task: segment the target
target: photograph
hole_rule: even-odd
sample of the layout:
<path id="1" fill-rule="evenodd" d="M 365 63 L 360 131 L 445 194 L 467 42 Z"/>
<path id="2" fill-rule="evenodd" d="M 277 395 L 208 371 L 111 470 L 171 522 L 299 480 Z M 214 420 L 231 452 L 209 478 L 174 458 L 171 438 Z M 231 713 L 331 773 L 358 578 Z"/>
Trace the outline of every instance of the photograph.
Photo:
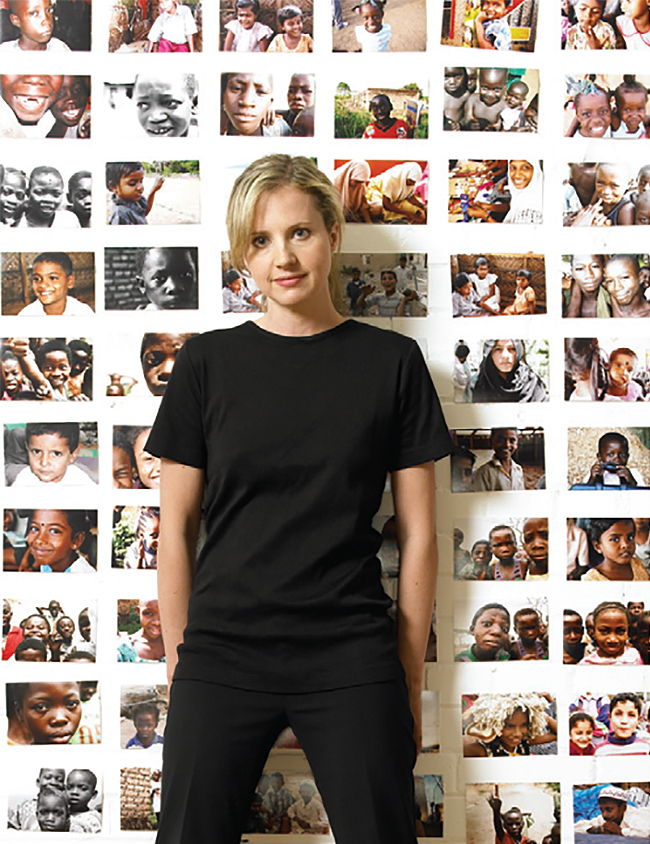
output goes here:
<path id="1" fill-rule="evenodd" d="M 650 374 L 648 370 L 650 350 L 644 340 L 571 337 L 564 340 L 565 360 L 565 401 L 647 401 L 650 395 Z"/>
<path id="2" fill-rule="evenodd" d="M 97 681 L 69 680 L 65 682 L 60 679 L 56 682 L 45 682 L 35 681 L 6 684 L 7 716 L 7 745 L 53 745 L 60 746 L 72 744 L 97 745 L 101 743 L 101 705 Z M 64 629 L 65 616 L 60 618 L 58 630 Z"/>
<path id="3" fill-rule="evenodd" d="M 329 821 L 311 773 L 308 769 L 304 771 L 286 770 L 265 771 L 262 775 L 256 789 L 247 819 L 242 832 L 247 833 L 324 835 L 330 832 Z"/>
<path id="4" fill-rule="evenodd" d="M 640 167 L 625 160 L 617 163 L 580 162 L 570 163 L 563 184 L 563 223 L 564 227 L 650 225 L 650 163 Z M 637 308 L 639 317 L 650 314 L 650 305 L 646 302 L 646 308 Z M 633 273 L 637 273 L 630 260 L 631 256 L 626 256 L 625 263 L 630 265 Z M 611 255 L 609 261 L 621 261 L 621 256 Z M 617 266 L 614 275 L 620 275 L 621 267 Z M 630 305 L 629 300 L 621 304 Z"/>
<path id="5" fill-rule="evenodd" d="M 477 222 L 537 225 L 543 223 L 543 171 L 542 162 L 538 160 L 489 160 L 463 159 L 449 161 L 449 184 L 448 221 L 459 223 Z"/>
<path id="6" fill-rule="evenodd" d="M 198 306 L 199 287 L 198 276 L 199 259 L 197 246 L 155 246 L 151 247 L 106 247 L 104 251 L 104 306 L 107 311 L 135 310 L 142 311 L 183 310 L 196 310 Z"/>
<path id="7" fill-rule="evenodd" d="M 426 3 L 421 0 L 394 0 L 387 6 L 386 0 L 370 0 L 356 4 L 355 0 L 332 0 L 331 8 L 333 52 L 422 52 L 426 50 Z"/>
<path id="8" fill-rule="evenodd" d="M 24 253 L 3 252 L 1 256 L 2 302 L 2 316 L 20 315 L 25 316 L 94 316 L 95 298 L 95 256 L 93 252 L 30 252 Z"/>
<path id="9" fill-rule="evenodd" d="M 314 137 L 315 74 L 298 72 L 269 74 L 237 72 L 221 74 L 221 115 L 220 134 L 228 136 L 270 137 L 290 136 L 299 137 Z"/>
<path id="10" fill-rule="evenodd" d="M 633 74 L 600 74 L 592 73 L 580 76 L 570 75 L 565 76 L 566 96 L 564 110 L 564 135 L 568 137 L 629 139 L 646 138 L 650 122 L 650 117 L 647 113 L 648 91 L 646 85 L 650 83 L 650 76 L 638 77 Z M 578 0 L 584 5 L 588 0 Z"/>
<path id="11" fill-rule="evenodd" d="M 0 138 L 37 138 L 89 139 L 91 135 L 90 76 L 24 74 L 20 75 L 0 75 Z M 47 0 L 26 0 L 34 4 L 44 4 Z M 5 43 L 0 44 L 0 58 L 5 52 Z"/>
<path id="12" fill-rule="evenodd" d="M 158 828 L 161 806 L 162 771 L 160 767 L 132 767 L 120 769 L 120 830 L 125 831 L 137 830 L 154 831 Z"/>
<path id="13" fill-rule="evenodd" d="M 392 74 L 383 86 L 375 76 L 362 81 L 355 78 L 339 82 L 336 89 L 334 137 L 350 139 L 426 139 L 428 135 L 429 111 L 428 82 L 426 78 L 419 79 L 405 78 L 401 87 L 396 86 Z"/>
<path id="14" fill-rule="evenodd" d="M 30 572 L 86 574 L 95 573 L 97 566 L 97 510 L 82 510 L 37 508 L 32 510 L 16 509 L 4 509 L 3 550 L 3 570 L 7 572 Z M 52 617 L 56 620 L 56 612 Z"/>
<path id="15" fill-rule="evenodd" d="M 106 222 L 110 225 L 175 225 L 200 223 L 200 183 L 199 160 L 182 161 L 176 160 L 156 162 L 106 162 Z"/>
<path id="16" fill-rule="evenodd" d="M 428 255 L 424 253 L 407 253 L 395 252 L 389 253 L 374 252 L 370 253 L 342 253 L 338 256 L 339 282 L 344 304 L 344 312 L 354 317 L 427 316 L 428 294 Z"/>
<path id="17" fill-rule="evenodd" d="M 454 579 L 478 581 L 521 581 L 546 580 L 548 576 L 549 540 L 549 522 L 547 517 L 531 517 L 510 516 L 505 518 L 478 516 L 455 519 L 453 534 L 453 557 Z"/>
<path id="18" fill-rule="evenodd" d="M 37 586 L 37 592 L 43 595 L 42 599 L 33 596 L 17 598 L 11 597 L 3 598 L 3 660 L 35 662 L 59 662 L 92 663 L 96 661 L 97 615 L 97 601 L 64 594 L 64 590 L 45 590 Z M 52 592 L 61 596 L 65 608 L 57 598 L 51 598 Z"/>
<path id="19" fill-rule="evenodd" d="M 496 662 L 526 660 L 547 660 L 549 647 L 548 636 L 548 600 L 544 597 L 537 597 L 520 600 L 515 604 L 508 600 L 508 608 L 503 603 L 493 602 L 487 603 L 474 610 L 477 601 L 457 601 L 454 608 L 454 662 Z"/>
<path id="20" fill-rule="evenodd" d="M 494 339 L 468 343 L 462 340 L 457 341 L 454 347 L 453 375 L 454 401 L 477 403 L 517 402 L 523 403 L 548 401 L 549 365 L 549 345 L 547 340 Z"/>
<path id="21" fill-rule="evenodd" d="M 74 768 L 68 764 L 64 767 L 43 767 L 39 769 L 32 765 L 12 769 L 12 790 L 9 796 L 7 826 L 9 830 L 37 832 L 67 832 L 89 834 L 97 834 L 102 832 L 102 789 L 96 771 L 86 768 Z"/>
<path id="22" fill-rule="evenodd" d="M 650 316 L 650 291 L 650 256 L 646 254 L 637 255 L 627 254 L 597 255 L 578 254 L 562 256 L 562 315 L 567 318 L 580 317 L 619 318 Z M 650 167 L 647 181 L 650 188 Z"/>
<path id="23" fill-rule="evenodd" d="M 97 422 L 32 422 L 5 424 L 4 432 L 5 484 L 14 487 L 39 487 L 44 485 L 59 484 L 63 486 L 95 486 L 98 482 L 98 441 Z"/>
<path id="24" fill-rule="evenodd" d="M 442 45 L 506 51 L 533 52 L 535 48 L 538 8 L 539 0 L 443 0 Z"/>
<path id="25" fill-rule="evenodd" d="M 118 599 L 117 604 L 117 661 L 121 663 L 144 663 L 165 662 L 165 655 L 157 596 L 131 599 Z"/>
<path id="26" fill-rule="evenodd" d="M 113 478 L 112 487 L 119 489 L 160 489 L 160 458 L 156 457 L 144 449 L 151 431 L 151 425 L 122 425 L 113 427 L 113 464 L 112 468 Z"/>
<path id="27" fill-rule="evenodd" d="M 262 294 L 251 276 L 246 271 L 240 272 L 233 267 L 229 251 L 223 251 L 221 256 L 222 300 L 223 313 L 261 313 L 263 308 Z"/>
<path id="28" fill-rule="evenodd" d="M 557 706 L 555 698 L 549 692 L 513 692 L 499 693 L 464 694 L 461 698 L 463 756 L 467 758 L 508 757 L 557 754 Z"/>
<path id="29" fill-rule="evenodd" d="M 297 0 L 293 3 L 284 5 L 274 0 L 220 0 L 219 7 L 221 37 L 219 49 L 229 52 L 313 53 L 313 0 Z"/>
<path id="30" fill-rule="evenodd" d="M 202 48 L 202 0 L 120 0 L 112 0 L 109 15 L 108 49 L 110 53 L 117 52 L 121 54 L 154 52 L 167 53 L 177 53 L 200 52 Z"/>
<path id="31" fill-rule="evenodd" d="M 537 132 L 539 104 L 539 71 L 521 68 L 490 68 L 444 67 L 444 78 L 443 130 L 457 131 Z M 470 92 L 470 78 L 475 79 L 475 90 Z"/>
<path id="32" fill-rule="evenodd" d="M 594 579 L 647 580 L 650 576 L 650 518 L 641 517 L 604 518 L 594 517 L 567 517 L 567 580 Z"/>
<path id="33" fill-rule="evenodd" d="M 88 168 L 76 170 L 70 167 L 60 168 L 49 165 L 40 165 L 33 167 L 10 166 L 5 160 L 4 165 L 0 164 L 0 225 L 7 227 L 65 228 L 74 229 L 90 227 L 92 206 L 92 174 Z"/>
<path id="34" fill-rule="evenodd" d="M 1 358 L 2 382 L 4 386 L 2 401 L 48 400 L 57 401 L 92 401 L 92 344 L 81 338 L 5 338 L 0 341 L 2 349 Z"/>
<path id="35" fill-rule="evenodd" d="M 605 600 L 594 606 L 594 601 L 572 600 L 574 606 L 563 610 L 563 663 L 570 665 L 594 665 L 639 666 L 649 664 L 649 639 L 650 617 L 645 612 L 643 602 L 638 602 L 635 589 L 616 590 L 625 593 L 628 597 L 622 596 L 622 600 Z M 635 600 L 628 600 L 631 595 Z"/>
<path id="36" fill-rule="evenodd" d="M 89 51 L 91 47 L 91 34 L 92 0 L 58 0 L 54 3 L 49 0 L 13 0 L 3 3 L 0 12 L 0 55 L 16 55 L 19 50 L 65 53 L 72 51 Z"/>
<path id="37" fill-rule="evenodd" d="M 335 160 L 334 165 L 333 183 L 340 195 L 346 221 L 352 223 L 409 224 L 426 224 L 427 218 L 428 183 L 428 165 L 427 161 L 359 160 Z"/>
<path id="38" fill-rule="evenodd" d="M 492 428 L 458 429 L 451 432 L 455 448 L 451 456 L 451 492 L 516 491 L 545 489 L 544 430 L 538 427 L 516 428 L 496 427 Z"/>
<path id="39" fill-rule="evenodd" d="M 648 756 L 650 752 L 650 735 L 648 731 L 647 717 L 649 698 L 648 692 L 623 691 L 615 693 L 599 694 L 592 692 L 586 692 L 573 698 L 568 708 L 569 752 L 571 756 Z"/>
<path id="40" fill-rule="evenodd" d="M 650 488 L 650 428 L 580 428 L 568 428 L 567 434 L 568 456 L 568 485 L 570 490 L 645 490 Z"/>
<path id="41" fill-rule="evenodd" d="M 168 705 L 169 693 L 167 685 L 123 685 L 120 694 L 120 745 L 121 749 L 138 750 L 147 749 L 160 750 L 163 744 Z"/>
<path id="42" fill-rule="evenodd" d="M 417 838 L 442 838 L 444 834 L 443 828 L 444 822 L 444 790 L 443 777 L 435 774 L 414 775 L 415 797 L 415 827 Z"/>
<path id="43" fill-rule="evenodd" d="M 561 17 L 561 43 L 564 50 L 608 50 L 612 49 L 645 50 L 650 49 L 650 10 L 644 2 L 613 0 L 564 0 L 560 3 Z"/>
<path id="44" fill-rule="evenodd" d="M 466 844 L 485 844 L 494 840 L 498 844 L 537 844 L 560 844 L 561 803 L 560 782 L 514 782 L 506 783 L 484 782 L 466 784 Z"/>
<path id="45" fill-rule="evenodd" d="M 460 254 L 451 256 L 452 317 L 514 315 L 522 316 L 546 313 L 546 300 L 545 259 L 542 254 Z"/>
<path id="46" fill-rule="evenodd" d="M 164 394 L 172 372 L 177 355 L 187 339 L 196 335 L 192 333 L 188 334 L 180 334 L 164 332 L 148 332 L 141 336 L 114 334 L 115 347 L 110 363 L 112 369 L 119 370 L 105 374 L 105 393 L 109 398 L 124 397 L 143 398 L 160 397 Z"/>
<path id="47" fill-rule="evenodd" d="M 575 844 L 601 844 L 605 841 L 624 839 L 627 844 L 644 844 L 650 836 L 650 782 L 618 782 L 592 785 L 582 784 L 573 786 L 573 827 Z"/>
<path id="48" fill-rule="evenodd" d="M 157 557 L 160 517 L 160 511 L 158 507 L 146 506 L 132 506 L 116 505 L 113 509 L 112 568 L 127 569 L 155 570 L 157 566 Z"/>
<path id="49" fill-rule="evenodd" d="M 111 136 L 137 139 L 154 138 L 199 137 L 198 102 L 198 82 L 194 73 L 182 73 L 178 69 L 161 69 L 135 74 L 120 74 L 116 71 L 112 71 L 110 80 L 104 82 L 104 118 L 110 122 Z"/>

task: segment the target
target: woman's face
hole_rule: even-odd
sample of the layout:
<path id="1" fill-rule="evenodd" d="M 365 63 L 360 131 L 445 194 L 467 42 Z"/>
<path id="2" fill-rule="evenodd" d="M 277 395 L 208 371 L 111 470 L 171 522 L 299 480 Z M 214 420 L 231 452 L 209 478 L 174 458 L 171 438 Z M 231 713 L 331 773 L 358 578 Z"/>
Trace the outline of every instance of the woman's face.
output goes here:
<path id="1" fill-rule="evenodd" d="M 528 716 L 522 709 L 516 709 L 504 722 L 500 739 L 502 746 L 509 752 L 513 752 L 522 741 L 528 738 L 529 723 Z"/>
<path id="2" fill-rule="evenodd" d="M 597 290 L 603 279 L 603 264 L 599 255 L 574 255 L 572 259 L 572 276 L 582 291 L 586 293 L 592 293 Z"/>
<path id="3" fill-rule="evenodd" d="M 530 162 L 523 160 L 511 160 L 509 164 L 509 176 L 511 184 L 518 190 L 524 190 L 530 183 L 534 174 L 534 167 Z"/>
<path id="4" fill-rule="evenodd" d="M 493 362 L 498 372 L 504 377 L 513 371 L 516 361 L 517 354 L 515 344 L 513 340 L 497 340 L 490 354 Z"/>
<path id="5" fill-rule="evenodd" d="M 149 640 L 155 640 L 160 638 L 162 634 L 157 598 L 152 600 L 144 601 L 139 604 L 139 611 L 142 629 L 144 637 Z"/>
<path id="6" fill-rule="evenodd" d="M 241 135 L 252 135 L 261 133 L 261 124 L 273 104 L 271 76 L 263 74 L 236 73 L 229 76 L 223 98 L 223 107 L 234 130 L 234 134 Z"/>

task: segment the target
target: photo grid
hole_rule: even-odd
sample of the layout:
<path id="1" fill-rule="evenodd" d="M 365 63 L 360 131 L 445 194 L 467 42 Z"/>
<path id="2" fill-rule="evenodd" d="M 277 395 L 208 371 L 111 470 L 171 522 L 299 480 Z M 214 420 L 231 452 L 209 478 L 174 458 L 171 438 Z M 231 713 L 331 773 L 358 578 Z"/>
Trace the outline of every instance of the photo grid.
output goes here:
<path id="1" fill-rule="evenodd" d="M 44 832 L 81 833 L 107 841 L 153 840 L 161 810 L 162 760 L 169 699 L 156 579 L 160 516 L 160 460 L 146 451 L 148 435 L 180 350 L 189 337 L 259 318 L 265 303 L 251 276 L 232 264 L 224 214 L 232 183 L 251 161 L 272 152 L 308 156 L 329 176 L 340 196 L 347 227 L 336 263 L 342 315 L 415 338 L 428 362 L 454 441 L 454 454 L 438 466 L 438 586 L 423 675 L 423 747 L 413 774 L 416 836 L 456 844 L 579 844 L 650 839 L 650 692 L 650 421 L 650 350 L 644 317 L 650 317 L 650 254 L 639 226 L 650 225 L 649 4 L 644 0 L 333 0 L 330 5 L 298 0 L 0 0 L 0 308 L 4 535 L 0 588 L 3 610 L 0 712 L 7 731 L 6 772 L 0 782 L 8 838 L 36 844 Z M 308 832 L 317 841 L 334 841 L 323 800 L 298 739 L 290 730 L 279 735 L 256 789 L 243 833 L 252 843 L 271 833 L 279 843 Z M 383 587 L 395 608 L 399 584 L 400 553 L 389 486 L 375 518 Z M 66 711 L 53 727 L 48 710 Z"/>

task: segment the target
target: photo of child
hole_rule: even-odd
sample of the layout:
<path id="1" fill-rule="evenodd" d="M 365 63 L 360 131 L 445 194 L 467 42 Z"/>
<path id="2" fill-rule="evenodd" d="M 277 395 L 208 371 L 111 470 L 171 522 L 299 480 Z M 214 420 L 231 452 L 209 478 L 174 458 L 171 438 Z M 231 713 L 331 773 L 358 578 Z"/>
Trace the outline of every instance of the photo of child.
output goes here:
<path id="1" fill-rule="evenodd" d="M 334 138 L 396 139 L 427 138 L 429 115 L 428 79 L 410 79 L 400 88 L 395 85 L 394 76 L 389 77 L 383 86 L 380 78 L 374 77 L 368 80 L 357 79 L 338 82 L 335 98 L 335 119 Z"/>
<path id="2" fill-rule="evenodd" d="M 160 767 L 125 767 L 120 769 L 120 830 L 157 830 L 161 807 L 162 773 Z"/>
<path id="3" fill-rule="evenodd" d="M 149 453 L 144 449 L 152 426 L 115 426 L 113 430 L 113 487 L 120 489 L 158 489 L 160 485 L 160 459 Z"/>
<path id="4" fill-rule="evenodd" d="M 291 53 L 307 53 L 313 51 L 313 40 L 311 31 L 305 32 L 304 10 L 294 3 L 281 7 L 277 14 L 277 24 L 279 31 L 272 40 L 268 48 L 268 52 Z M 311 12 L 311 4 L 303 3 L 307 11 Z"/>
<path id="5" fill-rule="evenodd" d="M 47 400 L 60 401 L 88 401 L 92 399 L 92 371 L 90 364 L 92 357 L 92 347 L 83 340 L 72 340 L 68 343 L 62 338 L 7 338 L 2 340 L 0 365 L 4 381 L 3 401 Z M 76 355 L 77 345 L 86 355 L 85 361 L 81 361 Z"/>
<path id="6" fill-rule="evenodd" d="M 537 70 L 498 68 L 475 68 L 478 77 L 477 90 L 469 94 L 468 85 L 469 79 L 468 68 L 445 67 L 444 89 L 443 129 L 457 131 L 488 131 L 537 132 L 539 89 L 539 74 Z"/>
<path id="7" fill-rule="evenodd" d="M 582 77 L 565 76 L 566 89 L 564 135 L 570 137 L 632 139 L 645 138 L 650 122 L 650 117 L 647 113 L 648 91 L 645 83 L 650 84 L 650 77 L 640 77 L 630 74 L 589 74 Z"/>
<path id="8" fill-rule="evenodd" d="M 274 35 L 273 29 L 258 20 L 260 13 L 260 5 L 259 0 L 235 0 L 235 18 L 224 25 L 225 37 L 222 50 L 240 52 L 266 52 L 270 42 Z"/>
<path id="9" fill-rule="evenodd" d="M 198 52 L 202 51 L 202 0 L 186 0 L 182 3 L 177 0 L 112 0 L 109 15 L 108 48 L 109 52 L 118 52 L 122 54 L 149 52 L 179 53 Z"/>
<path id="10" fill-rule="evenodd" d="M 17 770 L 12 778 L 12 792 L 9 797 L 7 826 L 11 830 L 38 832 L 68 832 L 90 834 L 99 834 L 102 828 L 102 794 L 97 775 L 92 770 L 85 768 L 68 768 L 67 777 L 65 768 L 43 767 L 34 776 L 34 768 Z M 37 788 L 35 797 L 34 792 L 34 780 Z"/>
<path id="11" fill-rule="evenodd" d="M 345 312 L 353 316 L 375 317 L 380 316 L 426 316 L 428 297 L 428 266 L 426 253 L 373 253 L 343 253 L 339 255 L 339 281 Z"/>
<path id="12" fill-rule="evenodd" d="M 542 162 L 538 160 L 489 160 L 464 159 L 449 161 L 449 185 L 448 222 L 484 222 L 514 224 L 539 224 L 543 222 L 543 175 Z"/>
<path id="13" fill-rule="evenodd" d="M 528 756 L 543 745 L 551 745 L 550 754 L 557 755 L 557 721 L 548 714 L 547 710 L 556 706 L 555 699 L 548 693 L 520 692 L 504 694 L 491 693 L 463 695 L 461 701 L 463 736 L 463 757 L 470 758 Z"/>
<path id="14" fill-rule="evenodd" d="M 157 566 L 157 555 L 160 517 L 159 508 L 147 506 L 142 507 L 118 505 L 114 507 L 113 518 L 112 567 L 123 569 L 146 569 L 155 570 Z"/>
<path id="15" fill-rule="evenodd" d="M 548 579 L 549 538 L 549 523 L 547 517 L 516 517 L 512 516 L 495 525 L 496 518 L 457 518 L 454 527 L 454 579 L 477 581 L 528 581 Z"/>
<path id="16" fill-rule="evenodd" d="M 221 258 L 222 262 L 222 301 L 223 313 L 258 313 L 262 310 L 261 299 L 261 292 L 250 275 L 241 273 L 232 266 L 229 252 L 222 252 Z"/>
<path id="17" fill-rule="evenodd" d="M 603 601 L 591 610 L 592 604 L 582 606 L 582 601 L 578 609 L 564 609 L 564 664 L 597 665 L 643 665 L 644 661 L 639 650 L 636 646 L 638 632 L 636 622 L 621 601 Z"/>
<path id="18" fill-rule="evenodd" d="M 442 35 L 442 43 L 446 45 L 478 48 L 483 49 L 530 52 L 535 49 L 538 7 L 538 0 L 445 0 L 443 10 Z"/>
<path id="19" fill-rule="evenodd" d="M 90 76 L 40 75 L 0 75 L 0 136 L 6 138 L 49 138 L 86 139 L 90 137 Z M 0 43 L 0 56 L 3 47 Z"/>
<path id="20" fill-rule="evenodd" d="M 120 746 L 125 749 L 135 749 L 139 750 L 161 748 L 163 744 L 163 737 L 168 705 L 168 690 L 166 685 L 142 686 L 126 685 L 121 687 L 120 704 Z"/>
<path id="21" fill-rule="evenodd" d="M 457 368 L 454 364 L 454 401 L 479 403 L 502 402 L 531 402 L 548 401 L 548 372 L 549 358 L 548 341 L 539 340 L 500 339 L 479 341 L 473 350 L 464 355 L 462 370 L 457 380 Z M 460 342 L 456 347 L 457 352 Z"/>
<path id="22" fill-rule="evenodd" d="M 564 0 L 561 11 L 562 31 L 562 48 L 569 50 L 602 50 L 617 49 L 619 45 L 614 25 L 602 18 L 608 4 L 607 0 Z"/>
<path id="23" fill-rule="evenodd" d="M 415 799 L 415 822 L 416 836 L 430 838 L 442 838 L 444 834 L 444 824 L 443 820 L 444 810 L 444 784 L 442 775 L 414 775 Z"/>
<path id="24" fill-rule="evenodd" d="M 340 194 L 346 221 L 353 222 L 403 224 L 425 224 L 427 215 L 428 185 L 428 165 L 426 161 L 375 161 L 335 160 L 333 182 Z"/>
<path id="25" fill-rule="evenodd" d="M 644 343 L 631 341 L 634 348 L 623 344 L 622 340 L 590 338 L 566 338 L 565 343 L 565 399 L 571 401 L 648 401 L 650 377 L 645 365 L 647 353 Z"/>
<path id="26" fill-rule="evenodd" d="M 65 486 L 89 486 L 97 483 L 98 456 L 96 423 L 58 422 L 30 422 L 4 425 L 5 451 L 5 481 L 7 486 L 29 487 L 61 483 Z"/>
<path id="27" fill-rule="evenodd" d="M 1 257 L 2 283 L 2 313 L 6 316 L 18 314 L 22 316 L 88 316 L 94 314 L 95 275 L 94 252 L 65 252 L 20 253 L 4 252 Z"/>
<path id="28" fill-rule="evenodd" d="M 646 566 L 647 558 L 644 540 L 644 520 L 621 516 L 606 518 L 581 518 L 567 521 L 567 578 L 574 580 L 647 580 L 650 576 Z M 637 554 L 637 522 L 639 526 L 640 558 Z"/>
<path id="29" fill-rule="evenodd" d="M 482 782 L 466 784 L 466 804 L 467 844 L 482 844 L 493 840 L 498 844 L 533 844 L 538 841 L 547 844 L 560 844 L 560 782 L 532 782 L 498 783 Z"/>
<path id="30" fill-rule="evenodd" d="M 579 696 L 569 704 L 570 755 L 624 756 L 648 755 L 650 751 L 650 739 L 645 713 L 647 709 L 647 693 L 628 692 L 604 695 L 598 698 L 591 693 Z"/>
<path id="31" fill-rule="evenodd" d="M 332 4 L 333 29 L 332 40 L 334 52 L 421 52 L 426 50 L 426 5 L 418 0 L 398 0 L 388 3 L 384 0 L 371 0 L 357 3 L 357 0 L 336 0 Z"/>
<path id="32" fill-rule="evenodd" d="M 650 428 L 621 428 L 610 430 L 599 428 L 568 428 L 568 477 L 569 489 L 630 490 L 647 488 L 650 476 Z"/>
<path id="33" fill-rule="evenodd" d="M 107 162 L 106 167 L 107 209 L 107 224 L 112 225 L 151 225 L 200 224 L 200 184 L 199 161 L 140 162 Z M 164 193 L 154 209 L 157 194 L 164 186 Z"/>
<path id="34" fill-rule="evenodd" d="M 562 286 L 562 308 L 564 317 L 640 317 L 649 315 L 646 293 L 650 284 L 650 272 L 646 255 L 628 255 L 615 254 L 611 255 L 563 255 Z M 648 183 L 650 186 L 650 170 Z"/>
<path id="35" fill-rule="evenodd" d="M 82 716 L 81 682 L 72 681 L 68 682 L 33 682 L 7 683 L 7 700 L 12 702 L 11 716 L 8 720 L 7 743 L 11 745 L 21 744 L 42 745 L 66 745 L 71 743 L 79 728 Z M 12 729 L 14 718 L 23 734 Z M 97 740 L 102 741 L 100 732 Z"/>
<path id="36" fill-rule="evenodd" d="M 568 172 L 565 182 L 563 216 L 563 226 L 609 226 L 650 225 L 650 194 L 647 190 L 650 180 L 650 165 L 643 165 L 638 169 L 627 162 L 586 164 L 574 163 L 568 164 Z"/>
<path id="37" fill-rule="evenodd" d="M 540 428 L 527 428 L 523 429 L 496 427 L 491 429 L 457 429 L 451 432 L 456 449 L 451 455 L 452 492 L 518 491 L 544 489 L 544 431 Z M 460 472 L 460 463 L 470 460 L 469 476 Z M 516 454 L 518 462 L 514 460 Z"/>
<path id="38" fill-rule="evenodd" d="M 117 661 L 121 663 L 148 663 L 165 661 L 165 653 L 157 598 L 141 598 L 139 599 L 120 599 L 117 603 Z"/>
<path id="39" fill-rule="evenodd" d="M 546 313 L 545 256 L 531 253 L 524 255 L 506 254 L 464 255 L 452 255 L 450 263 L 452 287 L 452 317 L 466 316 L 527 315 Z"/>
<path id="40" fill-rule="evenodd" d="M 238 73 L 222 73 L 221 78 L 221 102 L 222 106 L 221 123 L 221 135 L 277 137 L 291 135 L 291 126 L 273 110 L 273 80 L 270 74 L 248 73 Z"/>
<path id="41" fill-rule="evenodd" d="M 197 247 L 162 246 L 158 247 L 107 247 L 104 251 L 105 309 L 113 311 L 130 310 L 158 311 L 175 310 L 195 310 L 198 306 L 198 251 Z"/>
<path id="42" fill-rule="evenodd" d="M 90 220 L 90 198 L 91 186 L 90 174 L 87 170 L 74 172 L 68 177 L 67 192 L 64 177 L 59 169 L 48 165 L 40 165 L 31 169 L 29 176 L 24 171 L 11 167 L 5 168 L 5 175 L 2 180 L 2 189 L 3 199 L 0 203 L 0 212 L 5 226 L 23 228 L 28 227 L 51 228 L 73 228 L 88 227 Z M 88 197 L 76 196 L 82 182 Z"/>
<path id="43" fill-rule="evenodd" d="M 198 82 L 195 74 L 171 70 L 161 71 L 139 72 L 135 77 L 126 75 L 121 79 L 114 74 L 104 84 L 104 99 L 112 127 L 122 136 L 132 138 L 144 138 L 198 137 L 199 131 L 198 106 Z"/>
<path id="44" fill-rule="evenodd" d="M 650 808 L 647 804 L 647 799 L 650 794 L 650 782 L 631 783 L 610 783 L 603 785 L 582 785 L 573 787 L 573 827 L 576 839 L 587 844 L 595 844 L 604 840 L 603 834 L 610 838 L 619 837 L 635 844 L 648 839 L 650 832 Z"/>
<path id="45" fill-rule="evenodd" d="M 548 659 L 548 603 L 546 598 L 528 599 L 524 605 L 513 608 L 514 618 L 534 621 L 530 626 L 531 635 L 535 636 L 532 653 L 525 652 L 522 657 L 518 642 L 522 636 L 515 636 L 516 630 L 511 631 L 512 620 L 511 611 L 502 603 L 493 602 L 484 604 L 474 611 L 475 602 L 457 601 L 454 608 L 454 662 L 498 662 L 525 659 L 544 660 Z"/>
<path id="46" fill-rule="evenodd" d="M 70 48 L 67 44 L 58 38 L 53 36 L 55 20 L 53 4 L 48 0 L 10 0 L 8 7 L 10 24 L 20 33 L 15 40 L 10 40 L 11 36 L 3 30 L 0 34 L 0 54 L 13 53 L 17 51 L 26 51 L 69 52 Z"/>
<path id="47" fill-rule="evenodd" d="M 112 397 L 150 398 L 164 395 L 178 353 L 188 338 L 195 335 L 164 332 L 148 332 L 140 337 L 129 335 L 120 335 L 116 337 L 118 350 L 111 361 L 111 367 L 114 371 L 106 374 L 106 395 Z"/>
<path id="48" fill-rule="evenodd" d="M 95 662 L 97 625 L 97 608 L 96 601 L 89 602 L 83 598 L 62 597 L 66 610 L 58 600 L 51 598 L 52 590 L 45 592 L 39 588 L 35 597 L 32 586 L 30 597 L 12 597 L 3 599 L 3 638 L 6 642 L 1 659 L 17 662 Z M 80 695 L 83 705 L 85 693 L 85 683 L 80 689 Z M 22 736 L 24 731 L 19 727 L 19 732 Z M 12 623 L 20 618 L 16 625 Z M 94 518 L 96 525 L 96 512 Z"/>
<path id="49" fill-rule="evenodd" d="M 158 14 L 147 34 L 149 52 L 178 53 L 191 52 L 195 50 L 194 38 L 198 31 L 197 25 L 189 5 L 179 3 L 175 0 L 159 0 Z"/>

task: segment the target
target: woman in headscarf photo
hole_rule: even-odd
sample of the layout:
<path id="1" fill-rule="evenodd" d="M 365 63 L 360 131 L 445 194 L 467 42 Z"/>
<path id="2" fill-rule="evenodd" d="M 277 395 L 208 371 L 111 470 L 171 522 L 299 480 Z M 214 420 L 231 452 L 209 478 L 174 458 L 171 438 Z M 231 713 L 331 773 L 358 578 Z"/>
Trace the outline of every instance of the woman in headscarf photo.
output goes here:
<path id="1" fill-rule="evenodd" d="M 350 160 L 335 170 L 333 183 L 341 197 L 341 201 L 346 222 L 372 222 L 366 196 L 366 190 L 371 174 L 370 168 L 367 162 L 362 160 Z"/>
<path id="2" fill-rule="evenodd" d="M 510 224 L 541 224 L 543 220 L 543 173 L 540 161 L 510 160 L 508 164 L 508 173 L 507 184 L 511 197 L 510 208 L 503 222 Z"/>
<path id="3" fill-rule="evenodd" d="M 366 193 L 371 216 L 374 222 L 426 224 L 426 205 L 416 194 L 416 190 L 423 176 L 422 169 L 417 162 L 404 162 L 394 166 L 370 179 Z"/>
<path id="4" fill-rule="evenodd" d="M 465 396 L 465 401 L 480 402 L 539 402 L 548 400 L 548 393 L 540 376 L 534 372 L 525 360 L 525 349 L 523 341 L 518 339 L 496 339 L 485 341 L 483 345 L 483 357 L 474 385 L 468 387 Z"/>

